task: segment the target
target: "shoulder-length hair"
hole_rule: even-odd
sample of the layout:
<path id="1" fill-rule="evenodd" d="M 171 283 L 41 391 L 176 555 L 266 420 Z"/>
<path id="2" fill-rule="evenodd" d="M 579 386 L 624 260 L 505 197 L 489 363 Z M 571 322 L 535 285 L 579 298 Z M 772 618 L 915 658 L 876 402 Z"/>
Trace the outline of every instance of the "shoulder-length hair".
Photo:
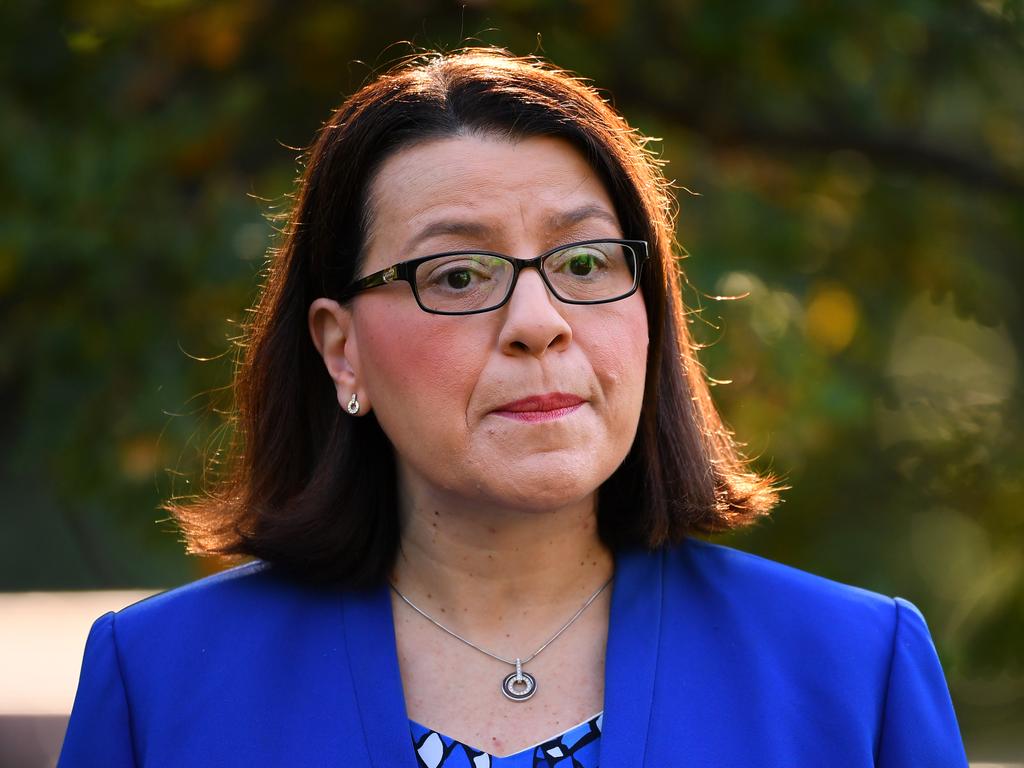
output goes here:
<path id="1" fill-rule="evenodd" d="M 382 583 L 394 562 L 400 538 L 394 451 L 372 414 L 355 420 L 341 411 L 332 382 L 309 336 L 306 314 L 313 299 L 338 296 L 357 274 L 368 225 L 368 187 L 385 158 L 414 143 L 472 133 L 496 134 L 512 140 L 533 136 L 560 136 L 579 149 L 606 184 L 627 238 L 647 240 L 651 256 L 641 276 L 650 339 L 643 407 L 636 437 L 628 457 L 598 491 L 598 529 L 602 540 L 614 550 L 639 547 L 653 549 L 676 543 L 691 532 L 711 533 L 741 527 L 768 513 L 778 500 L 775 478 L 752 472 L 714 406 L 684 318 L 678 261 L 674 253 L 673 196 L 643 138 L 587 83 L 536 58 L 518 58 L 500 49 L 478 49 L 422 56 L 403 62 L 350 96 L 318 133 L 306 161 L 280 247 L 272 251 L 267 278 L 246 330 L 235 378 L 234 436 L 219 478 L 201 496 L 170 501 L 165 507 L 177 518 L 193 553 L 256 556 L 308 580 L 358 586 Z"/>

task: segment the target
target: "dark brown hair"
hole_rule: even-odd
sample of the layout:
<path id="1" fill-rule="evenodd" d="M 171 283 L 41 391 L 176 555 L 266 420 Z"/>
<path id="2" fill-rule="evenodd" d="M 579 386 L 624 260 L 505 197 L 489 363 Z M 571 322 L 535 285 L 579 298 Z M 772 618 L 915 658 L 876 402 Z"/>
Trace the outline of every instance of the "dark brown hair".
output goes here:
<path id="1" fill-rule="evenodd" d="M 195 553 L 257 556 L 310 580 L 357 585 L 380 584 L 392 565 L 400 538 L 394 451 L 373 416 L 352 419 L 339 408 L 334 387 L 307 331 L 307 309 L 318 296 L 336 296 L 356 276 L 368 221 L 367 190 L 376 170 L 388 155 L 413 143 L 468 133 L 498 134 L 512 140 L 530 136 L 558 136 L 578 147 L 608 187 L 627 238 L 648 240 L 651 256 L 641 276 L 650 336 L 645 396 L 637 437 L 625 461 L 599 490 L 598 519 L 600 536 L 612 549 L 655 548 L 678 542 L 689 533 L 722 531 L 743 526 L 768 513 L 777 501 L 776 479 L 751 472 L 714 406 L 685 321 L 675 254 L 672 193 L 644 140 L 590 85 L 535 58 L 520 58 L 498 49 L 467 49 L 456 53 L 423 55 L 402 63 L 351 95 L 322 128 L 308 154 L 280 248 L 272 252 L 267 279 L 248 325 L 235 378 L 234 437 L 220 479 L 201 496 L 168 503 Z"/>

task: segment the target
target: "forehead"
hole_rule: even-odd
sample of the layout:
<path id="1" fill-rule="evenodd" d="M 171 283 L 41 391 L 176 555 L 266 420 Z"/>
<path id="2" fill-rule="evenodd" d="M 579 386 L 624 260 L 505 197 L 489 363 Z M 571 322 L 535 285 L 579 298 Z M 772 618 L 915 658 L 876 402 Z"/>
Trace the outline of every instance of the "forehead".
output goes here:
<path id="1" fill-rule="evenodd" d="M 384 162 L 370 185 L 368 199 L 369 222 L 368 257 L 383 247 L 404 250 L 443 245 L 454 247 L 483 239 L 494 249 L 529 240 L 534 247 L 563 235 L 588 232 L 598 237 L 621 235 L 615 208 L 606 188 L 581 153 L 566 140 L 553 137 L 532 137 L 516 140 L 473 134 L 428 141 L 400 150 Z"/>

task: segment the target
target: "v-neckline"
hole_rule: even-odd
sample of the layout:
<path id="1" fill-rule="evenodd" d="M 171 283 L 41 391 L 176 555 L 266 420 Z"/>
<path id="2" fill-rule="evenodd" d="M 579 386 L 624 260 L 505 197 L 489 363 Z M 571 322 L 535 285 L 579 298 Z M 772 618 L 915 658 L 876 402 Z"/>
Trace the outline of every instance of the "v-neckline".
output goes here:
<path id="1" fill-rule="evenodd" d="M 661 622 L 663 553 L 632 552 L 616 553 L 605 667 L 605 691 L 599 765 L 642 765 L 651 715 Z M 359 713 L 369 766 L 377 768 L 415 768 L 416 757 L 409 740 L 409 724 L 401 680 L 390 591 L 386 583 L 374 589 L 345 593 L 342 599 L 343 628 L 354 697 Z"/>
<path id="2" fill-rule="evenodd" d="M 602 724 L 603 716 L 603 710 L 566 729 L 507 755 L 497 755 L 489 752 L 485 749 L 459 740 L 435 729 L 429 727 L 410 718 L 409 721 L 410 725 L 428 734 L 437 734 L 443 741 L 454 742 L 468 747 L 472 750 L 485 754 L 493 761 L 504 761 L 522 757 L 525 753 L 531 753 L 539 747 L 549 742 L 557 740 L 578 729 L 597 720 L 599 731 Z"/>

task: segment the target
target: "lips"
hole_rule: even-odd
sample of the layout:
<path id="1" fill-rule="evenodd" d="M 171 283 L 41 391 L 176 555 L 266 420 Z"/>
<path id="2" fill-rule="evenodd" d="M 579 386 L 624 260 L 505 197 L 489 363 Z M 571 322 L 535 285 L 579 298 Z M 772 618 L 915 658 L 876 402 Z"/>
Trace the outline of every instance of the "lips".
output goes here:
<path id="1" fill-rule="evenodd" d="M 549 393 L 532 396 L 504 404 L 493 410 L 496 415 L 523 421 L 545 421 L 558 418 L 574 411 L 586 401 L 578 396 L 565 393 Z"/>
<path id="2" fill-rule="evenodd" d="M 518 413 L 552 411 L 567 408 L 581 404 L 586 401 L 575 395 L 560 393 L 551 393 L 540 395 L 532 396 L 501 405 L 494 410 L 499 411 Z"/>

